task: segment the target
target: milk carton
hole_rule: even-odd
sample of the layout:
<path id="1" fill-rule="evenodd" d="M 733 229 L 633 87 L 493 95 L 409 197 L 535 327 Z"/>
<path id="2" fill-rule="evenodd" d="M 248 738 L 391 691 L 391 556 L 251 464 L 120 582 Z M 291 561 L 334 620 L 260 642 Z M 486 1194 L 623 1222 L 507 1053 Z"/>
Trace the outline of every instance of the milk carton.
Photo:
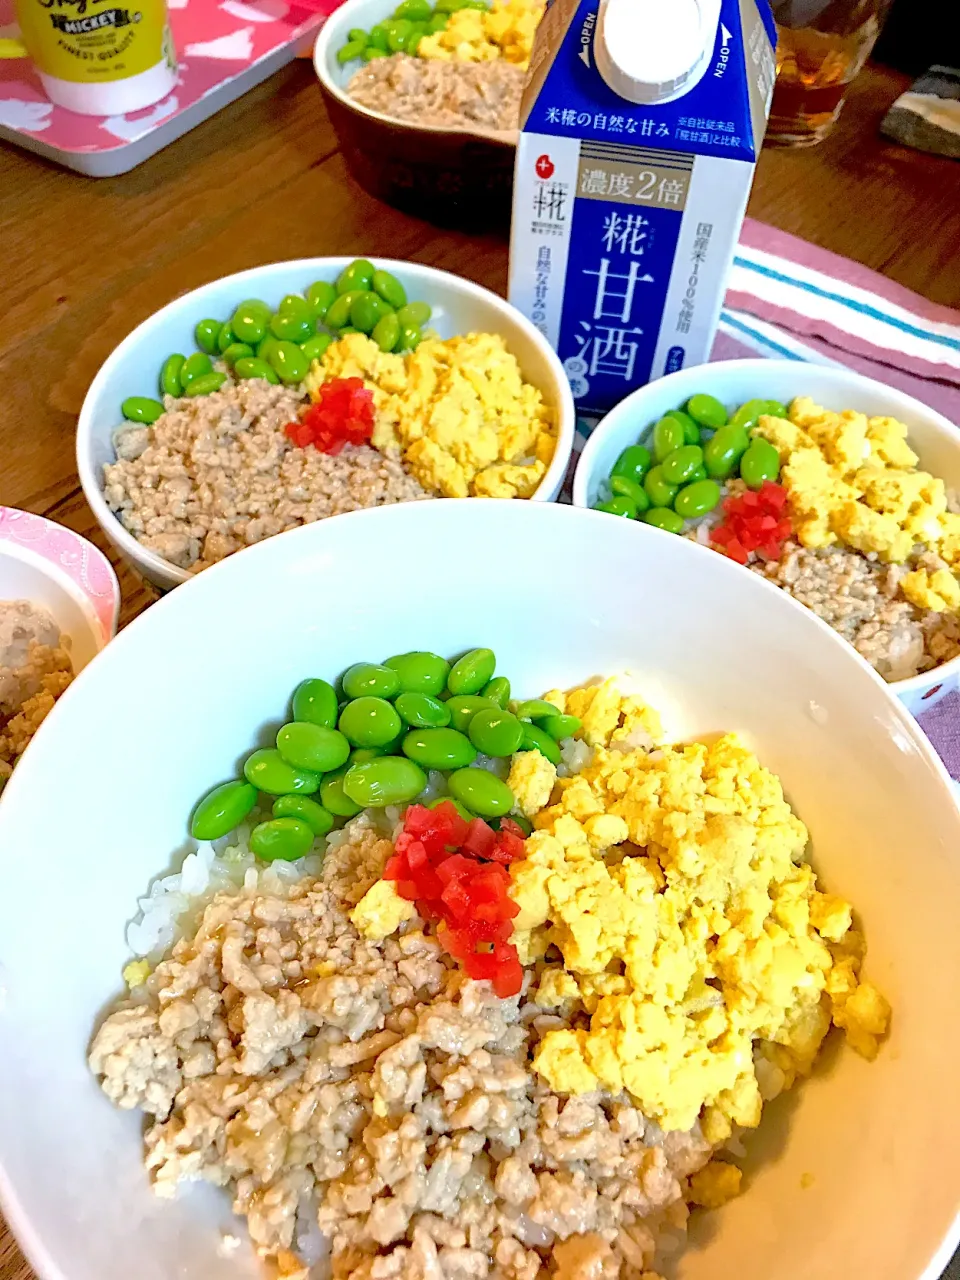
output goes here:
<path id="1" fill-rule="evenodd" d="M 638 385 L 708 358 L 764 130 L 773 88 L 775 29 L 765 0 L 549 0 L 536 42 L 523 102 L 514 187 L 509 297 L 558 350 L 581 413 L 604 413 Z"/>

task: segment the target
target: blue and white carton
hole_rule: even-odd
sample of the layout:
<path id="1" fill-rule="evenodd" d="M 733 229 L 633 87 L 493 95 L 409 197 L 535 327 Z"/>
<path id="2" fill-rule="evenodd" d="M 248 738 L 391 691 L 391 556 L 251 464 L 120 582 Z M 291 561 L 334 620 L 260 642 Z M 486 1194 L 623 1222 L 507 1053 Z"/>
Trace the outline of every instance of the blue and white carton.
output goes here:
<path id="1" fill-rule="evenodd" d="M 769 110 L 774 80 L 775 27 L 765 0 L 549 0 L 537 37 L 523 100 L 515 171 L 508 296 L 557 349 L 581 413 L 603 414 L 636 387 L 709 357 Z"/>

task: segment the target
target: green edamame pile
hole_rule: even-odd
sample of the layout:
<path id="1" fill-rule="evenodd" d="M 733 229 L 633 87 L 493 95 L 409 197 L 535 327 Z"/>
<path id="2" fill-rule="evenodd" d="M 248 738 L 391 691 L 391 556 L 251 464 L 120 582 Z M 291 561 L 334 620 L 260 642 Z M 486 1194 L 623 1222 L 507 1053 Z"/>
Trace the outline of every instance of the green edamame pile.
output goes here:
<path id="1" fill-rule="evenodd" d="M 274 312 L 266 302 L 253 298 L 241 301 L 227 320 L 201 319 L 193 330 L 198 350 L 188 355 L 173 353 L 165 358 L 159 373 L 160 399 L 134 395 L 122 401 L 121 412 L 128 421 L 150 425 L 166 411 L 161 397 L 203 396 L 221 388 L 231 374 L 236 379 L 261 378 L 273 384 L 298 385 L 334 340 L 354 331 L 369 335 L 385 353 L 415 350 L 433 310 L 426 302 L 408 299 L 403 284 L 391 273 L 362 258 L 352 261 L 333 282 L 320 280 L 310 284 L 302 294 L 286 294 Z"/>
<path id="2" fill-rule="evenodd" d="M 424 794 L 431 770 L 444 774 L 445 788 L 430 804 L 451 798 L 462 816 L 495 822 L 514 811 L 514 795 L 501 777 L 482 764 L 534 749 L 557 765 L 561 759 L 560 742 L 581 730 L 580 720 L 539 699 L 511 703 L 509 679 L 495 674 L 496 657 L 490 648 L 476 648 L 451 662 L 428 650 L 397 654 L 381 663 L 359 662 L 346 669 L 335 686 L 322 678 L 306 678 L 293 693 L 289 720 L 277 732 L 275 747 L 257 749 L 244 762 L 243 777 L 221 784 L 205 795 L 193 812 L 189 829 L 196 840 L 214 841 L 232 833 L 257 807 L 271 806 L 272 816 L 256 824 L 249 835 L 250 849 L 262 861 L 295 860 L 307 854 L 315 840 L 366 808 L 406 805 Z M 526 818 L 513 813 L 514 820 L 529 830 Z"/>
<path id="3" fill-rule="evenodd" d="M 670 532 L 681 533 L 687 521 L 700 518 L 718 506 L 724 483 L 738 477 L 750 488 L 758 491 L 764 482 L 777 480 L 780 468 L 778 451 L 766 440 L 752 434 L 761 414 L 787 418 L 786 406 L 777 401 L 751 398 L 728 416 L 726 407 L 713 395 L 698 393 L 688 399 L 682 408 L 670 410 L 637 443 L 626 447 L 615 462 L 607 482 L 610 496 L 595 504 L 595 509 L 623 517 L 640 520 Z"/>
<path id="4" fill-rule="evenodd" d="M 426 0 L 403 0 L 389 17 L 376 24 L 369 30 L 358 28 L 351 29 L 345 42 L 336 54 L 341 65 L 359 59 L 366 62 L 395 53 L 415 55 L 424 36 L 434 34 L 445 29 L 450 14 L 462 9 L 488 10 L 489 6 L 484 0 L 438 0 L 432 5 Z"/>

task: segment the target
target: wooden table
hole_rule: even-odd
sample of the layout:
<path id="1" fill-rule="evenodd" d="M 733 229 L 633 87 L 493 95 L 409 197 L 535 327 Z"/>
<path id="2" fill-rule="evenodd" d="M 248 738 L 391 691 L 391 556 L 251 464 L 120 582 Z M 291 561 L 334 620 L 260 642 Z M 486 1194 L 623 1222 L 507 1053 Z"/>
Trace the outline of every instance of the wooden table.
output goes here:
<path id="1" fill-rule="evenodd" d="M 215 277 L 274 260 L 328 254 L 387 254 L 449 269 L 504 293 L 507 275 L 507 241 L 498 235 L 474 237 L 443 231 L 378 204 L 349 179 L 308 62 L 298 62 L 130 174 L 102 181 L 79 178 L 13 149 L 0 150 L 0 231 L 4 308 L 0 350 L 0 502 L 52 516 L 110 551 L 81 495 L 73 459 L 74 424 L 85 392 L 100 363 L 132 328 L 168 300 Z M 752 216 L 877 269 L 937 302 L 960 307 L 960 168 L 956 163 L 907 150 L 879 138 L 877 124 L 908 78 L 871 66 L 856 81 L 835 136 L 811 151 L 766 150 L 762 155 L 749 211 Z M 122 621 L 128 621 L 156 596 L 112 554 L 124 594 Z M 30 1280 L 32 1272 L 0 1222 L 0 1280 Z"/>

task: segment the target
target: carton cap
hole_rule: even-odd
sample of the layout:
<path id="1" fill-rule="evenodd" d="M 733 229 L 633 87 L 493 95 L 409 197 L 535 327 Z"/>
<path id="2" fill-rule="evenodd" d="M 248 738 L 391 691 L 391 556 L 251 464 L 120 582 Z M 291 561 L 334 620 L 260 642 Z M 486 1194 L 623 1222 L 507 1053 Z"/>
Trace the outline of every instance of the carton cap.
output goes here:
<path id="1" fill-rule="evenodd" d="M 594 54 L 597 68 L 608 87 L 625 100 L 639 104 L 650 104 L 675 98 L 693 87 L 702 76 L 713 51 L 719 17 L 720 0 L 607 0 L 601 2 L 594 41 Z"/>

